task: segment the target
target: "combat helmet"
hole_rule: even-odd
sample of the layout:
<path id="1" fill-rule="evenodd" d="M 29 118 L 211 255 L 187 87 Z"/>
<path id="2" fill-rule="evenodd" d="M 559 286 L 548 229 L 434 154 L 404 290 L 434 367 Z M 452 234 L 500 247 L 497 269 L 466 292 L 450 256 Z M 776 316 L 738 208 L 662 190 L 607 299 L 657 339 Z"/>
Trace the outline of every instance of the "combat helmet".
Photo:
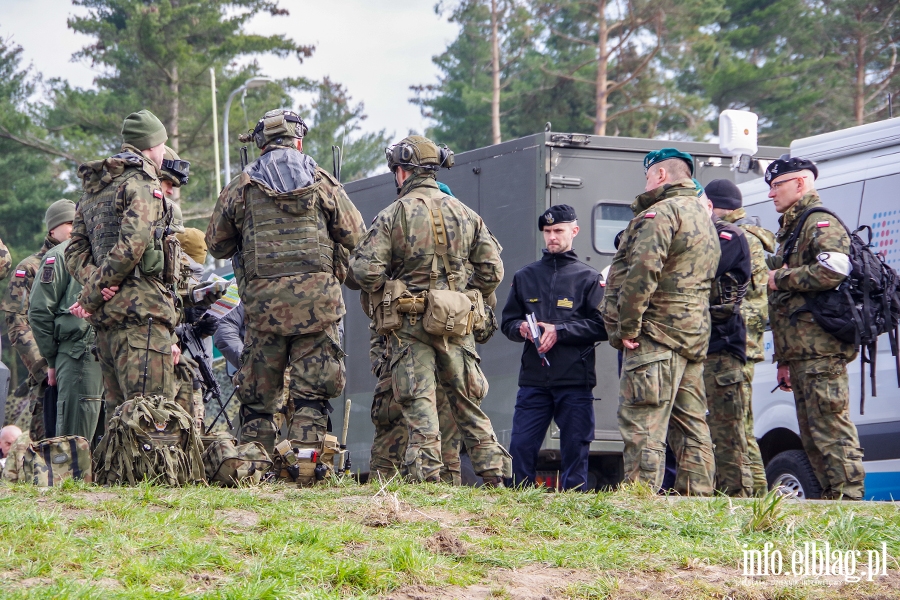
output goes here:
<path id="1" fill-rule="evenodd" d="M 164 148 L 164 157 L 160 174 L 160 178 L 170 181 L 174 186 L 179 187 L 188 183 L 189 179 L 190 162 L 181 159 L 173 149 L 166 145 Z"/>
<path id="2" fill-rule="evenodd" d="M 454 165 L 454 153 L 445 145 L 439 146 L 426 137 L 417 135 L 410 135 L 394 145 L 385 148 L 385 154 L 389 169 L 393 172 L 399 166 L 410 172 L 425 171 L 436 171 L 443 167 L 450 168 Z"/>
<path id="3" fill-rule="evenodd" d="M 295 112 L 288 109 L 281 108 L 268 111 L 257 123 L 254 129 L 238 137 L 241 142 L 253 141 L 260 150 L 269 144 L 282 145 L 286 146 L 291 144 L 291 140 L 304 137 L 308 131 L 308 127 L 301 117 Z"/>

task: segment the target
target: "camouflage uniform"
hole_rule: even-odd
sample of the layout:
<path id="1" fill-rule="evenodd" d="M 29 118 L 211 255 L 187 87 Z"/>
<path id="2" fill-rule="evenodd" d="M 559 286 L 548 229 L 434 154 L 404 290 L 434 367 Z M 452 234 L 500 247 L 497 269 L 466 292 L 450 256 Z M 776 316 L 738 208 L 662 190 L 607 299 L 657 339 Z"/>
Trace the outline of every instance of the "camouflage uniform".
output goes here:
<path id="1" fill-rule="evenodd" d="M 662 482 L 667 434 L 678 463 L 675 490 L 683 494 L 707 495 L 712 493 L 714 461 L 709 429 L 705 420 L 706 404 L 703 377 L 703 363 L 710 336 L 709 294 L 720 256 L 717 234 L 706 208 L 691 180 L 679 180 L 638 196 L 631 208 L 636 216 L 625 230 L 609 272 L 603 314 L 611 346 L 624 350 L 618 419 L 625 446 L 624 459 L 626 481 L 643 481 L 658 488 Z M 624 349 L 622 339 L 632 339 L 640 344 L 635 350 Z"/>
<path id="2" fill-rule="evenodd" d="M 38 271 L 38 284 L 32 288 L 29 316 L 35 340 L 49 367 L 55 369 L 58 389 L 56 435 L 77 435 L 92 441 L 101 415 L 102 405 L 102 375 L 100 365 L 94 353 L 95 331 L 89 323 L 70 314 L 67 309 L 75 303 L 83 287 L 65 270 L 64 253 L 69 242 L 67 241 L 50 250 L 44 258 Z"/>
<path id="3" fill-rule="evenodd" d="M 37 271 L 45 254 L 59 243 L 48 234 L 38 252 L 22 260 L 17 266 L 9 283 L 7 293 L 0 304 L 0 310 L 6 311 L 6 320 L 8 335 L 11 343 L 29 372 L 27 383 L 29 392 L 27 396 L 21 397 L 11 394 L 7 400 L 5 424 L 15 424 L 25 431 L 29 431 L 32 439 L 38 440 L 43 438 L 43 398 L 47 385 L 47 361 L 42 357 L 34 338 L 28 318 L 28 311 L 31 291 Z"/>
<path id="4" fill-rule="evenodd" d="M 409 318 L 404 318 L 402 326 L 390 335 L 392 387 L 409 427 L 409 438 L 405 458 L 405 468 L 414 481 L 438 481 L 442 467 L 440 433 L 436 392 L 437 385 L 444 385 L 454 419 L 462 432 L 476 473 L 495 484 L 512 473 L 509 453 L 498 443 L 489 419 L 479 407 L 488 390 L 487 380 L 481 371 L 473 335 L 442 337 L 426 333 L 421 318 L 413 324 Z M 431 216 L 423 199 L 433 199 L 440 208 L 447 228 L 448 251 L 447 256 L 459 286 L 465 287 L 466 275 L 471 274 L 470 285 L 487 297 L 499 285 L 503 275 L 499 244 L 477 214 L 457 200 L 441 192 L 431 172 L 414 173 L 405 183 L 399 199 L 380 212 L 349 261 L 353 277 L 363 290 L 371 294 L 380 290 L 388 278 L 402 281 L 413 295 L 430 289 L 435 244 Z M 436 289 L 450 289 L 445 271 L 432 283 Z M 416 140 L 430 142 L 419 136 L 410 136 Z"/>
<path id="5" fill-rule="evenodd" d="M 209 251 L 215 258 L 229 258 L 238 253 L 240 259 L 236 275 L 247 322 L 240 369 L 234 378 L 242 408 L 241 442 L 260 441 L 271 454 L 280 424 L 279 413 L 287 413 L 290 440 L 317 441 L 324 439 L 328 422 L 329 400 L 342 393 L 346 377 L 337 323 L 345 313 L 335 256 L 335 243 L 352 250 L 366 229 L 361 216 L 338 181 L 295 148 L 275 144 L 267 145 L 261 157 L 249 165 L 226 186 L 218 200 L 205 236 Z M 291 367 L 287 407 L 282 400 L 286 368 Z"/>
<path id="6" fill-rule="evenodd" d="M 4 279 L 7 275 L 9 271 L 11 264 L 11 257 L 7 248 L 0 239 L 0 279 Z"/>
<path id="7" fill-rule="evenodd" d="M 820 265 L 815 257 L 824 252 L 850 253 L 850 239 L 845 229 L 830 215 L 813 215 L 806 221 L 797 241 L 795 251 L 785 260 L 783 256 L 784 244 L 790 236 L 799 217 L 806 209 L 822 205 L 818 193 L 810 191 L 779 218 L 781 227 L 776 236 L 779 247 L 769 266 L 778 267 L 774 280 L 779 291 L 769 290 L 768 297 L 776 360 L 781 365 L 789 365 L 802 443 L 822 487 L 824 498 L 863 499 L 865 474 L 857 430 L 849 415 L 849 384 L 846 365 L 856 357 L 857 349 L 854 345 L 841 342 L 821 328 L 803 308 L 806 302 L 803 293 L 834 289 L 844 280 L 843 276 Z"/>
<path id="8" fill-rule="evenodd" d="M 752 279 L 741 306 L 741 311 L 747 330 L 747 361 L 743 366 L 743 379 L 741 383 L 742 400 L 746 408 L 745 433 L 752 477 L 754 494 L 758 495 L 766 492 L 768 488 L 764 467 L 758 443 L 755 436 L 752 406 L 752 385 L 756 363 L 765 360 L 763 337 L 768 318 L 767 286 L 768 276 L 768 269 L 765 261 L 766 253 L 775 253 L 775 239 L 773 233 L 759 225 L 759 220 L 748 216 L 743 208 L 739 208 L 722 217 L 724 221 L 734 224 L 743 230 L 750 249 L 751 257 Z"/>
<path id="9" fill-rule="evenodd" d="M 146 382 L 146 395 L 174 396 L 173 332 L 178 320 L 173 290 L 159 279 L 163 253 L 154 243 L 171 222 L 171 211 L 160 189 L 157 166 L 134 146 L 123 144 L 121 153 L 107 159 L 85 163 L 77 170 L 83 182 L 84 194 L 78 204 L 70 243 L 65 252 L 66 268 L 84 287 L 78 299 L 81 307 L 91 314 L 90 321 L 95 328 L 107 404 L 107 418 L 125 401 L 142 394 Z M 101 289 L 119 285 L 119 291 L 108 301 L 102 300 Z"/>
<path id="10" fill-rule="evenodd" d="M 407 474 L 404 470 L 405 453 L 409 438 L 409 428 L 403 416 L 402 406 L 394 397 L 390 367 L 390 347 L 386 342 L 385 336 L 377 334 L 371 326 L 370 355 L 373 374 L 378 377 L 371 409 L 371 418 L 376 431 L 371 451 L 370 476 L 389 478 L 399 472 L 404 478 Z M 435 387 L 440 432 L 442 467 L 440 475 L 442 481 L 456 485 L 461 485 L 461 471 L 460 452 L 462 444 L 462 435 L 454 419 L 443 384 Z"/>

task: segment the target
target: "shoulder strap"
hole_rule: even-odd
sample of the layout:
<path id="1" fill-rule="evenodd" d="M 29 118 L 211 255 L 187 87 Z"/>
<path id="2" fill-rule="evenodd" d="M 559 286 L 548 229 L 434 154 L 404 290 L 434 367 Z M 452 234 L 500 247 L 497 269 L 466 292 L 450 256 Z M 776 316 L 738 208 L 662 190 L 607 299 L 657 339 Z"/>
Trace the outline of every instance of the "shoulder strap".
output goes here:
<path id="1" fill-rule="evenodd" d="M 452 291 L 457 291 L 456 276 L 451 269 L 447 255 L 448 251 L 448 240 L 446 228 L 440 205 L 436 203 L 434 199 L 430 198 L 422 198 L 429 212 L 431 217 L 430 221 L 432 229 L 434 241 L 434 254 L 432 264 L 432 268 L 430 276 L 429 289 L 432 289 L 439 275 L 438 262 L 438 257 L 442 258 L 449 286 Z"/>
<path id="2" fill-rule="evenodd" d="M 761 226 L 759 217 L 753 216 L 749 216 L 736 220 L 732 224 L 738 227 L 745 225 Z"/>
<path id="3" fill-rule="evenodd" d="M 806 221 L 811 214 L 817 212 L 825 213 L 835 218 L 845 230 L 849 236 L 851 232 L 836 213 L 822 206 L 816 206 L 808 209 L 802 213 L 790 236 L 786 242 L 785 241 L 783 256 L 785 264 L 787 264 L 787 257 L 794 251 L 794 247 Z"/>

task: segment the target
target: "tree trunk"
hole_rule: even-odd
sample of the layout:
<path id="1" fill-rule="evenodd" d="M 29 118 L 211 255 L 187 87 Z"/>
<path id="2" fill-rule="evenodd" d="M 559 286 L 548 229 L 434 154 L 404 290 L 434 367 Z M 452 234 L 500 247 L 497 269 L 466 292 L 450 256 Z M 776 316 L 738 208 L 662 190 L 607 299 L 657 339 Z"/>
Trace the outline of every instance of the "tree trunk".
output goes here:
<path id="1" fill-rule="evenodd" d="M 492 137 L 492 143 L 497 144 L 501 143 L 500 112 L 500 62 L 498 20 L 499 22 L 498 7 L 498 0 L 491 0 L 491 25 L 492 31 L 491 35 L 492 49 L 492 88 L 491 111 Z"/>
<path id="2" fill-rule="evenodd" d="M 605 14 L 606 0 L 597 0 L 598 21 L 597 60 L 595 121 L 594 134 L 604 136 L 606 135 L 608 109 L 608 63 L 609 59 L 608 50 L 608 28 Z"/>
<path id="3" fill-rule="evenodd" d="M 864 124 L 865 116 L 865 78 L 866 64 L 865 60 L 866 44 L 866 37 L 861 33 L 857 39 L 856 66 L 856 78 L 854 94 L 854 114 L 857 126 Z"/>
<path id="4" fill-rule="evenodd" d="M 179 79 L 178 67 L 177 64 L 173 64 L 171 72 L 171 77 L 169 86 L 171 94 L 170 121 L 167 125 L 167 131 L 169 139 L 167 143 L 177 155 L 179 151 L 179 116 L 180 112 Z M 176 202 L 180 202 L 180 188 L 176 185 L 172 190 L 171 199 Z"/>

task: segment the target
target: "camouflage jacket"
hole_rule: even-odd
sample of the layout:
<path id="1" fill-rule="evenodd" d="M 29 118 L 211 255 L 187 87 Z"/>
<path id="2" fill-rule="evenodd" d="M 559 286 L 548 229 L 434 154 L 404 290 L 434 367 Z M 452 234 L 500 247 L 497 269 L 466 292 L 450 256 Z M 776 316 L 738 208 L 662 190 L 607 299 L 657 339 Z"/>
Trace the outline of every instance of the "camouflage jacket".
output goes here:
<path id="1" fill-rule="evenodd" d="M 765 261 L 766 253 L 773 253 L 775 249 L 775 238 L 773 233 L 759 225 L 758 218 L 748 217 L 744 209 L 740 208 L 723 217 L 722 220 L 736 225 L 743 230 L 750 249 L 752 276 L 747 292 L 741 305 L 741 311 L 747 330 L 747 361 L 752 362 L 759 362 L 764 360 L 763 336 L 768 318 L 767 284 L 768 280 L 768 268 Z"/>
<path id="2" fill-rule="evenodd" d="M 7 248 L 0 239 L 0 280 L 4 279 L 7 275 L 9 271 L 11 264 L 11 257 Z"/>
<path id="3" fill-rule="evenodd" d="M 79 297 L 80 305 L 91 314 L 91 323 L 97 328 L 110 328 L 143 325 L 152 317 L 154 321 L 172 331 L 177 323 L 177 313 L 173 294 L 159 279 L 141 274 L 138 268 L 145 251 L 151 246 L 154 226 L 165 218 L 166 207 L 160 187 L 157 166 L 133 147 L 126 144 L 122 149 L 141 157 L 142 165 L 136 166 L 116 156 L 83 164 L 78 169 L 85 195 L 98 193 L 110 185 L 116 185 L 115 212 L 122 219 L 117 242 L 99 264 L 94 260 L 90 238 L 79 203 L 76 214 L 70 243 L 65 252 L 66 268 L 84 287 Z M 102 301 L 101 289 L 119 285 L 119 292 L 107 302 Z M 138 169 L 138 174 L 120 183 L 125 176 L 131 174 Z"/>
<path id="4" fill-rule="evenodd" d="M 76 359 L 82 356 L 94 339 L 94 330 L 88 322 L 69 313 L 68 308 L 76 302 L 83 287 L 65 269 L 64 256 L 68 241 L 60 244 L 48 252 L 43 259 L 38 270 L 37 282 L 32 288 L 28 315 L 35 341 L 42 355 L 47 361 L 49 368 L 55 368 L 56 355 L 61 352 Z"/>
<path id="5" fill-rule="evenodd" d="M 314 206 L 317 226 L 325 229 L 328 237 L 348 250 L 353 249 L 365 231 L 365 225 L 361 215 L 352 203 L 341 185 L 330 174 L 313 163 L 313 183 L 298 189 L 278 189 L 252 178 L 250 174 L 258 160 L 251 164 L 225 187 L 218 199 L 206 233 L 206 240 L 210 254 L 217 258 L 226 259 L 240 253 L 245 233 L 244 228 L 253 226 L 246 200 L 247 190 L 254 185 L 279 202 L 307 203 L 311 210 Z M 331 265 L 331 271 L 309 272 L 270 278 L 259 277 L 251 279 L 243 277 L 237 268 L 236 273 L 242 302 L 245 306 L 246 324 L 250 328 L 282 335 L 295 335 L 319 332 L 340 319 L 346 312 L 337 275 L 341 275 L 342 268 Z"/>
<path id="6" fill-rule="evenodd" d="M 776 256 L 770 260 L 770 266 L 777 267 L 775 281 L 778 291 L 768 290 L 769 311 L 775 349 L 775 360 L 779 362 L 834 356 L 851 361 L 857 354 L 856 346 L 841 342 L 821 328 L 804 308 L 806 301 L 803 293 L 814 293 L 836 288 L 846 277 L 819 264 L 816 258 L 822 252 L 834 252 L 849 254 L 850 240 L 848 233 L 831 215 L 822 214 L 820 218 L 813 214 L 807 220 L 797 240 L 794 251 L 787 259 L 783 256 L 784 244 L 790 236 L 798 219 L 806 209 L 822 205 L 817 192 L 810 191 L 778 219 L 781 226 L 776 235 L 779 246 Z"/>
<path id="7" fill-rule="evenodd" d="M 38 252 L 22 260 L 17 266 L 10 280 L 7 292 L 0 306 L 0 310 L 6 311 L 6 321 L 10 342 L 35 380 L 42 381 L 46 374 L 47 363 L 42 357 L 34 338 L 28 318 L 30 295 L 37 271 L 44 255 L 58 243 L 48 234 Z"/>
<path id="8" fill-rule="evenodd" d="M 441 192 L 433 177 L 423 177 L 419 183 L 377 215 L 371 227 L 350 258 L 350 269 L 356 282 L 364 290 L 370 293 L 379 290 L 387 279 L 398 279 L 404 282 L 412 294 L 428 290 L 435 251 L 431 215 L 422 199 L 429 198 L 439 201 L 448 234 L 448 258 L 451 269 L 458 275 L 458 281 L 468 283 L 467 287 L 478 289 L 486 297 L 498 287 L 503 277 L 503 265 L 500 255 L 502 248 L 479 215 L 456 199 Z M 433 285 L 437 289 L 450 289 L 442 261 L 437 261 L 442 274 Z"/>
<path id="9" fill-rule="evenodd" d="M 635 217 L 626 228 L 610 269 L 603 305 L 603 315 L 611 346 L 623 349 L 622 339 L 633 339 L 642 334 L 692 360 L 702 360 L 706 355 L 710 334 L 709 295 L 721 254 L 717 233 L 703 200 L 699 199 L 693 181 L 683 179 L 638 196 L 632 206 Z"/>

